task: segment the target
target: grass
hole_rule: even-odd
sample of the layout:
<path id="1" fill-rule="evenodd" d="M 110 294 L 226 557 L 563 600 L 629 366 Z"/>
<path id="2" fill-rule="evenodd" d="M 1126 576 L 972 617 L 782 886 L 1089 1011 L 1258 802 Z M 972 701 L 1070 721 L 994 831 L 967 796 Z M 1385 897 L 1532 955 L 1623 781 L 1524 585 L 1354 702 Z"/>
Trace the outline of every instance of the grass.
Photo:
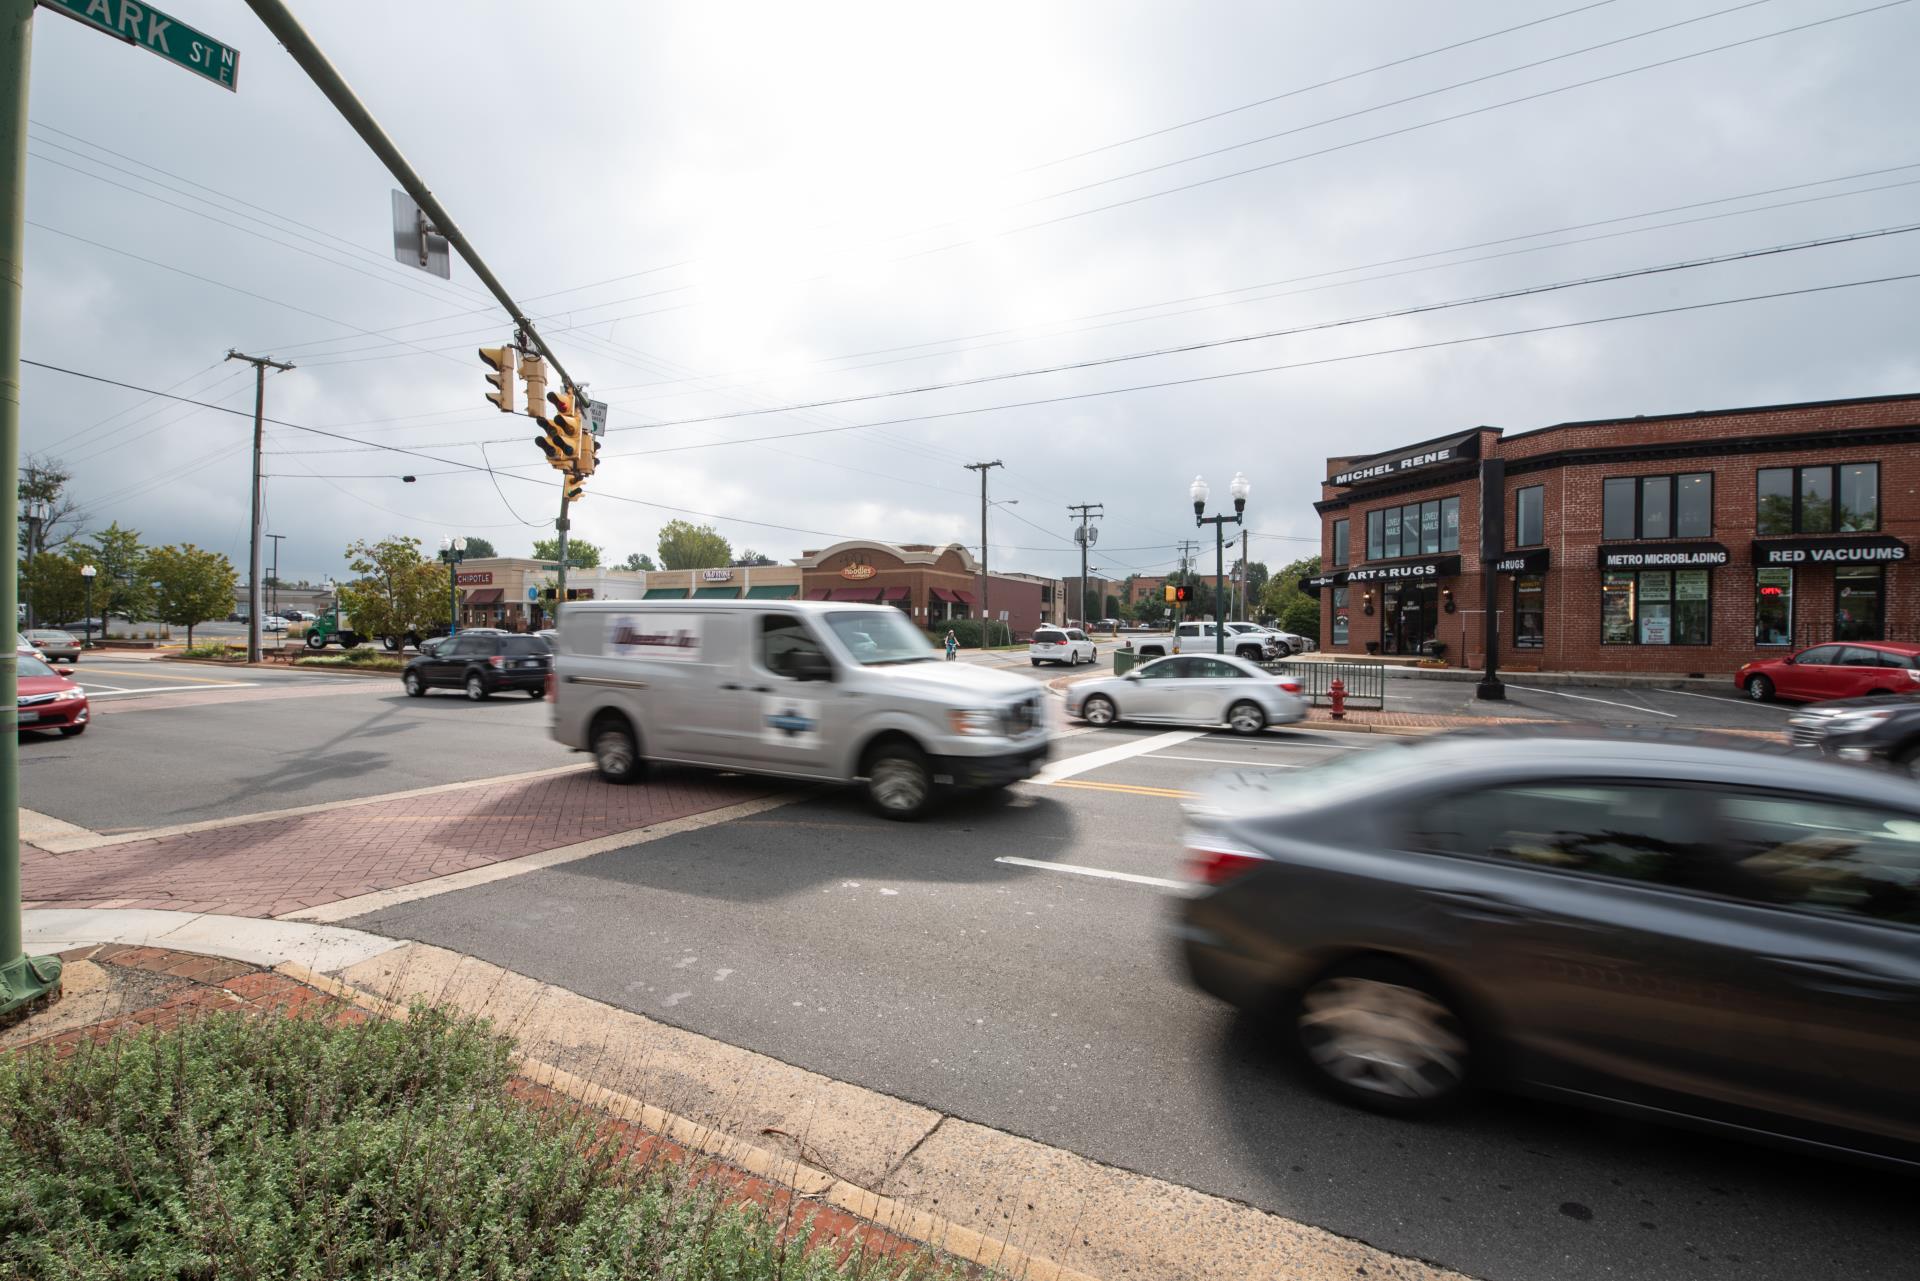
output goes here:
<path id="1" fill-rule="evenodd" d="M 207 659 L 227 661 L 240 661 L 244 659 L 245 649 L 237 649 L 227 641 L 206 641 L 182 649 L 181 657 L 193 659 Z"/>
<path id="2" fill-rule="evenodd" d="M 317 652 L 294 660 L 296 666 L 325 667 L 339 667 L 377 671 L 401 671 L 406 662 L 402 656 L 385 652 L 372 646 L 359 646 L 353 649 L 337 653 Z"/>
<path id="3" fill-rule="evenodd" d="M 728 1205 L 717 1190 L 672 1164 L 638 1165 L 598 1135 L 593 1114 L 529 1104 L 510 1093 L 512 1043 L 486 1023 L 418 1005 L 407 1020 L 251 1019 L 229 1014 L 79 1045 L 70 1057 L 28 1049 L 0 1061 L 0 1276 L 66 1281 L 243 1278 L 674 1278 L 686 1281 L 946 1277 L 923 1258 L 876 1260 L 809 1243 L 805 1222 L 787 1222 L 752 1202 Z"/>

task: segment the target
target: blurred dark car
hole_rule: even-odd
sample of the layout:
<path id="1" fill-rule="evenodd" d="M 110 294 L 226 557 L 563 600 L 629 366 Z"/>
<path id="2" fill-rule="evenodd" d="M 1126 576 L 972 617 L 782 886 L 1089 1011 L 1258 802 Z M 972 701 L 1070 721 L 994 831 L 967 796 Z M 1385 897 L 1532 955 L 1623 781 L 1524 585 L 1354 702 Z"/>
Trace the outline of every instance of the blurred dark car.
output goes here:
<path id="1" fill-rule="evenodd" d="M 1789 720 L 1786 735 L 1790 744 L 1848 761 L 1878 761 L 1904 771 L 1920 782 L 1920 694 L 1898 698 L 1879 696 L 1822 703 L 1796 712 Z"/>
<path id="2" fill-rule="evenodd" d="M 1776 698 L 1814 702 L 1879 694 L 1904 694 L 1920 692 L 1920 645 L 1894 642 L 1837 642 L 1813 646 L 1790 656 L 1747 663 L 1736 672 L 1733 682 L 1757 702 Z"/>
<path id="3" fill-rule="evenodd" d="M 1234 773 L 1190 807 L 1194 891 L 1178 908 L 1177 943 L 1198 986 L 1277 1024 L 1309 1074 L 1335 1095 L 1386 1113 L 1432 1111 L 1479 1083 L 1920 1168 L 1920 788 L 1885 773 L 1686 736 L 1591 738 L 1472 734 L 1362 752 L 1308 770 Z"/>
<path id="4" fill-rule="evenodd" d="M 469 699 L 478 701 L 505 690 L 520 690 L 537 699 L 545 698 L 547 678 L 552 669 L 552 651 L 547 642 L 537 636 L 465 629 L 432 651 L 418 655 L 407 663 L 401 680 L 408 695 L 421 698 L 433 687 L 463 688 Z"/>

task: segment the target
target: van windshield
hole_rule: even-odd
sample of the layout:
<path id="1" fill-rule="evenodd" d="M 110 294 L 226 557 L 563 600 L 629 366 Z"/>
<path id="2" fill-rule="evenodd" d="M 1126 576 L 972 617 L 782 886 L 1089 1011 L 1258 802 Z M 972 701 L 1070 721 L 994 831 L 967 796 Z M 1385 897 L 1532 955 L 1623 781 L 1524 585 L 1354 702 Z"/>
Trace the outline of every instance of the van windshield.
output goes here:
<path id="1" fill-rule="evenodd" d="M 929 640 L 898 610 L 888 608 L 880 610 L 832 612 L 827 615 L 827 622 L 840 642 L 854 659 L 864 665 L 878 665 L 938 661 Z"/>

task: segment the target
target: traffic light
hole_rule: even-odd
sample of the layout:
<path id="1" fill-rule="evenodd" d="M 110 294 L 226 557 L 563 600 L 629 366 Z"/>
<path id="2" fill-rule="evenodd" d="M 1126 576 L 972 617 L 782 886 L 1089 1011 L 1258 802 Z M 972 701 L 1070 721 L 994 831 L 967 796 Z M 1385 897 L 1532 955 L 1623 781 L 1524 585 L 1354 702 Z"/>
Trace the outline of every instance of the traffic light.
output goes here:
<path id="1" fill-rule="evenodd" d="M 1182 584 L 1171 588 L 1172 600 L 1178 603 L 1187 603 L 1192 599 L 1190 586 Z"/>
<path id="2" fill-rule="evenodd" d="M 566 484 L 566 498 L 569 503 L 579 502 L 584 497 L 584 484 L 581 478 L 570 474 Z"/>
<path id="3" fill-rule="evenodd" d="M 486 399 L 495 405 L 501 412 L 514 413 L 514 380 L 516 369 L 516 352 L 510 345 L 491 348 L 479 348 L 479 356 L 492 371 L 485 378 L 496 389 L 486 394 Z"/>
<path id="4" fill-rule="evenodd" d="M 581 454 L 582 425 L 571 394 L 559 392 L 549 392 L 547 398 L 553 408 L 551 413 L 538 419 L 544 434 L 534 440 L 547 456 L 549 464 L 562 471 L 573 471 Z"/>
<path id="5" fill-rule="evenodd" d="M 1176 595 L 1177 589 L 1175 585 L 1171 584 L 1164 585 L 1164 599 L 1166 603 L 1174 603 L 1177 599 Z"/>
<path id="6" fill-rule="evenodd" d="M 580 436 L 579 447 L 579 456 L 575 462 L 573 473 L 577 479 L 583 479 L 593 474 L 597 466 L 597 442 L 591 431 L 583 429 Z"/>
<path id="7" fill-rule="evenodd" d="M 529 414 L 537 415 L 539 407 L 545 399 L 547 378 L 545 358 L 530 352 L 522 357 L 519 368 L 521 377 L 526 385 L 526 402 Z"/>

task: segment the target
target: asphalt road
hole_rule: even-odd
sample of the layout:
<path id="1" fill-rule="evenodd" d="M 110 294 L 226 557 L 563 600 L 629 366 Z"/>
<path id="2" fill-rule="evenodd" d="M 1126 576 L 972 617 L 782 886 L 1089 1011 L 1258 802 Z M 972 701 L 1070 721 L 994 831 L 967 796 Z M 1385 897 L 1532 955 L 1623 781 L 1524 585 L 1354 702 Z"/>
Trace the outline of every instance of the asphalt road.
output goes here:
<path id="1" fill-rule="evenodd" d="M 913 829 L 872 819 L 850 795 L 835 795 L 488 886 L 411 903 L 353 922 L 363 928 L 456 948 L 610 1003 L 947 1112 L 1491 1278 L 1781 1278 L 1900 1275 L 1920 1248 L 1909 1182 L 1819 1160 L 1532 1103 L 1497 1098 L 1442 1123 L 1408 1124 L 1349 1110 L 1306 1090 L 1283 1066 L 1262 1028 L 1187 987 L 1163 938 L 1169 879 L 1179 875 L 1179 792 L 1224 768 L 1296 768 L 1336 752 L 1376 750 L 1363 739 L 1272 733 L 1258 740 L 1125 729 L 1071 736 L 1060 745 L 1068 756 L 1130 744 L 1151 750 L 1003 797 L 962 799 Z"/>

